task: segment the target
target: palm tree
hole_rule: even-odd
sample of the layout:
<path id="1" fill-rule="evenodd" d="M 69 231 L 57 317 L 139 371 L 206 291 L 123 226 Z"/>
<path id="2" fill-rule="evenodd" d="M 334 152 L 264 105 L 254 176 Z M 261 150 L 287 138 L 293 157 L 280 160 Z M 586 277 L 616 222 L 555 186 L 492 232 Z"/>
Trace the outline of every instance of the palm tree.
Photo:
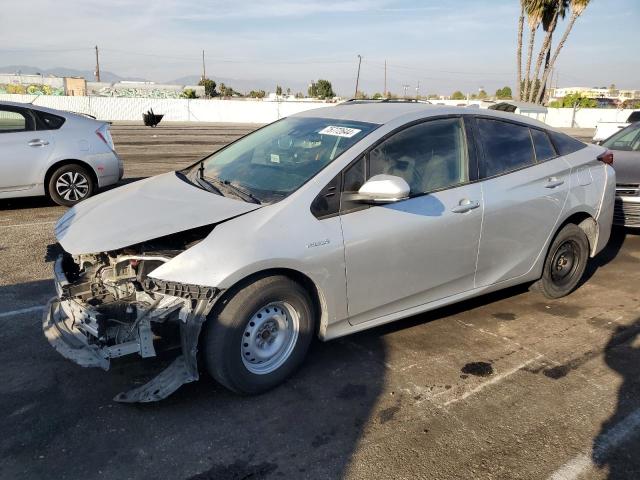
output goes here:
<path id="1" fill-rule="evenodd" d="M 527 53 L 527 62 L 525 72 L 524 92 L 522 96 L 525 100 L 528 99 L 531 82 L 531 65 L 535 40 L 535 36 L 537 29 L 541 22 L 546 0 L 524 0 L 525 7 L 529 28 L 529 43 Z"/>
<path id="2" fill-rule="evenodd" d="M 525 12 L 525 0 L 520 0 L 521 7 L 521 11 L 518 22 L 517 50 L 517 74 L 516 95 L 516 99 L 521 100 L 522 69 L 522 51 L 523 35 L 523 31 Z"/>
<path id="3" fill-rule="evenodd" d="M 552 56 L 547 69 L 545 69 L 541 82 L 541 84 L 545 84 L 551 70 L 554 66 L 558 56 L 566 41 L 577 19 L 584 11 L 588 5 L 590 0 L 570 0 L 571 16 L 567 26 Z M 542 89 L 540 89 L 536 98 L 536 103 L 540 103 L 542 98 Z"/>
<path id="4" fill-rule="evenodd" d="M 544 40 L 539 52 L 533 76 L 533 82 L 538 78 L 542 64 L 547 52 L 551 46 L 552 34 L 556 27 L 558 18 L 562 12 L 564 1 L 560 0 L 547 0 L 543 2 L 541 16 L 541 21 L 543 24 L 543 28 L 546 32 Z M 532 102 L 538 93 L 539 94 L 542 90 L 542 82 L 539 87 L 537 93 L 534 88 L 531 88 L 526 99 L 527 101 Z"/>

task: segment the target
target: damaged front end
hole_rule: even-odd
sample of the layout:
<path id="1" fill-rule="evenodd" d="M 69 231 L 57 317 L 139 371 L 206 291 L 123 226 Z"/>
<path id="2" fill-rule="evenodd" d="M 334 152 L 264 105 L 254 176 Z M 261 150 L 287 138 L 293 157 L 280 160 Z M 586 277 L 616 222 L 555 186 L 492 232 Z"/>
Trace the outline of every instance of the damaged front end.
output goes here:
<path id="1" fill-rule="evenodd" d="M 154 357 L 159 349 L 179 346 L 181 353 L 167 368 L 145 385 L 117 395 L 114 400 L 124 402 L 151 402 L 165 398 L 184 384 L 198 379 L 197 348 L 200 330 L 219 293 L 217 288 L 182 284 L 155 279 L 147 275 L 184 250 L 147 250 L 139 246 L 112 252 L 72 256 L 65 252 L 56 259 L 54 268 L 57 297 L 51 299 L 45 310 L 43 321 L 44 334 L 53 347 L 63 356 L 84 367 L 99 367 L 108 371 L 111 359 L 136 354 L 143 358 Z"/>

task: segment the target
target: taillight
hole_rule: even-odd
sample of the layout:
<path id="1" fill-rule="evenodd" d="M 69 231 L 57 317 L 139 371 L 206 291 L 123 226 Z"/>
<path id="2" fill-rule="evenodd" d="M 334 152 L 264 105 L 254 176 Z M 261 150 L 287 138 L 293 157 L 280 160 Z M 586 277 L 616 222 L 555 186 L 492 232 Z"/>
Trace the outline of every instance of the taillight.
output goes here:
<path id="1" fill-rule="evenodd" d="M 102 126 L 95 132 L 98 137 L 112 150 L 114 150 L 114 146 L 112 138 L 109 129 L 108 124 L 107 126 L 106 124 Z"/>
<path id="2" fill-rule="evenodd" d="M 603 162 L 604 163 L 609 165 L 613 164 L 614 159 L 613 152 L 609 150 L 608 150 L 603 153 L 597 157 L 598 160 Z"/>

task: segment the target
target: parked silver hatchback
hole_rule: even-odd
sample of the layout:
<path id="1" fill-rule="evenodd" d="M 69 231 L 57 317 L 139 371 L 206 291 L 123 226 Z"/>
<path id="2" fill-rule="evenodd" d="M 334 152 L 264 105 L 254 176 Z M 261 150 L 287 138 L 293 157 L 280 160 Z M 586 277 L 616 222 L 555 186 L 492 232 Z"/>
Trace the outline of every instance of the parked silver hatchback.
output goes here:
<path id="1" fill-rule="evenodd" d="M 304 112 L 263 127 L 186 169 L 143 180 L 100 195 L 69 210 L 56 225 L 56 236 L 64 251 L 55 264 L 55 282 L 58 296 L 49 303 L 44 319 L 45 336 L 62 355 L 82 365 L 108 368 L 112 359 L 125 355 L 155 356 L 162 346 L 175 345 L 180 353 L 170 366 L 147 384 L 116 396 L 117 401 L 152 401 L 166 397 L 184 383 L 198 379 L 198 358 L 214 378 L 235 392 L 254 395 L 280 384 L 301 364 L 314 334 L 324 341 L 528 281 L 550 299 L 566 295 L 578 286 L 589 257 L 597 254 L 609 240 L 614 205 L 615 175 L 603 148 L 582 143 L 529 118 L 506 113 L 415 104 L 416 103 L 352 103 Z"/>
<path id="2" fill-rule="evenodd" d="M 28 104 L 1 101 L 0 106 L 0 199 L 7 198 L 47 195 L 59 205 L 72 206 L 96 193 L 99 188 L 117 183 L 124 176 L 123 163 L 115 152 L 109 123 L 81 115 Z"/>

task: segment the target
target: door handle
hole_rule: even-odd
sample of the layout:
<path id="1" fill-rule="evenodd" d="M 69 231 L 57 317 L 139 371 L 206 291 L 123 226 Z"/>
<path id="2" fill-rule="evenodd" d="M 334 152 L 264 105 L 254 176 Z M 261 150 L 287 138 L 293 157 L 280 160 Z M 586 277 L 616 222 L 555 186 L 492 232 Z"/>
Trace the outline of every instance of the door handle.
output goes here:
<path id="1" fill-rule="evenodd" d="M 545 188 L 555 188 L 563 184 L 564 184 L 564 180 L 560 179 L 556 177 L 551 177 L 547 179 L 547 183 L 545 184 Z"/>
<path id="2" fill-rule="evenodd" d="M 49 143 L 48 141 L 39 139 L 34 139 L 28 142 L 28 144 L 29 146 L 34 147 L 39 147 L 48 145 Z"/>
<path id="3" fill-rule="evenodd" d="M 479 202 L 466 199 L 462 199 L 457 206 L 452 208 L 450 212 L 457 213 L 465 213 L 469 211 L 479 207 Z"/>

